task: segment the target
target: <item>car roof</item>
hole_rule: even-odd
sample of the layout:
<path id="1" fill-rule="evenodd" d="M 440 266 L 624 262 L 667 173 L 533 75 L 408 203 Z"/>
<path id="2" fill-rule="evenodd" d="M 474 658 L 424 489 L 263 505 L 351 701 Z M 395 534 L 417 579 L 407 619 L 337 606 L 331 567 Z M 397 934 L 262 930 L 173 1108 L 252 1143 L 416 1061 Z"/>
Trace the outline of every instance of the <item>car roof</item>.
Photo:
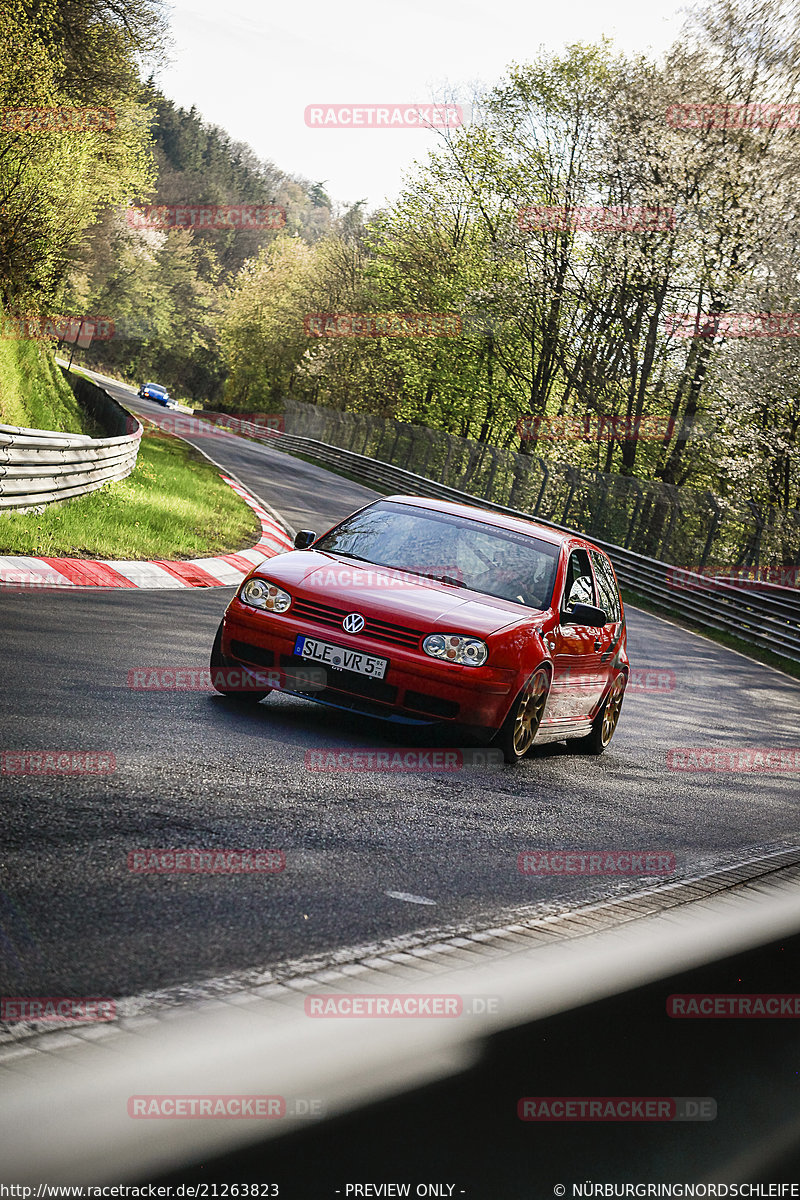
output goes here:
<path id="1" fill-rule="evenodd" d="M 158 384 L 153 382 L 148 382 L 144 386 L 155 388 L 163 391 L 167 391 L 167 388 L 163 385 Z"/>
<path id="2" fill-rule="evenodd" d="M 479 519 L 488 524 L 539 538 L 554 545 L 560 545 L 572 541 L 585 542 L 578 536 L 543 525 L 532 518 L 517 517 L 483 508 L 479 506 L 425 497 L 424 498 L 398 494 L 384 497 L 383 499 L 475 520 Z"/>

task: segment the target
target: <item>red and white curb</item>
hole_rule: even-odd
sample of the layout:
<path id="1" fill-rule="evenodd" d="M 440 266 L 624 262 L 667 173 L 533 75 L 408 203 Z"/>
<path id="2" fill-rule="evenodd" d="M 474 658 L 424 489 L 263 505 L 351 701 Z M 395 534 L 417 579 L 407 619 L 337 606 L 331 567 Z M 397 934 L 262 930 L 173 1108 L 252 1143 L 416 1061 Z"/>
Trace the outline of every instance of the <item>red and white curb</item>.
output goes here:
<path id="1" fill-rule="evenodd" d="M 261 525 L 261 539 L 253 547 L 237 553 L 190 560 L 156 560 L 152 561 L 94 560 L 48 557 L 0 556 L 0 586 L 79 588 L 124 588 L 175 589 L 189 587 L 236 586 L 257 565 L 265 559 L 292 549 L 292 542 L 286 530 L 238 483 L 223 473 L 222 478 L 254 511 Z"/>

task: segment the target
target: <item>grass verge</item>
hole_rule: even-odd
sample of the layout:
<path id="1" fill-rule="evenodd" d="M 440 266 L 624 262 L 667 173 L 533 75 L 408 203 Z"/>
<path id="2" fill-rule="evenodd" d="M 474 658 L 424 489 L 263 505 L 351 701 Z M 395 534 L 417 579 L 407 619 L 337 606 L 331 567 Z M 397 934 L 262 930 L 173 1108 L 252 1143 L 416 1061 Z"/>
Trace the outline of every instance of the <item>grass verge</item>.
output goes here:
<path id="1" fill-rule="evenodd" d="M 176 438 L 144 433 L 135 470 L 126 479 L 108 484 L 89 495 L 47 506 L 42 512 L 25 514 L 0 512 L 0 553 L 36 556 L 89 557 L 115 559 L 184 559 L 229 553 L 252 546 L 260 537 L 260 526 L 254 513 L 221 478 L 217 469 L 186 443 Z"/>

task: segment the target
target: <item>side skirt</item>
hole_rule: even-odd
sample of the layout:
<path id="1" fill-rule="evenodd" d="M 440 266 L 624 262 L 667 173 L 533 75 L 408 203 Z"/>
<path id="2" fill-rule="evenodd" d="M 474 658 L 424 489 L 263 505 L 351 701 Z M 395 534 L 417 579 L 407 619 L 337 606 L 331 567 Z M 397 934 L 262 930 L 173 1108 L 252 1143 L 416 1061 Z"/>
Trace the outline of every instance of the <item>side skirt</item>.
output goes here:
<path id="1" fill-rule="evenodd" d="M 537 745 L 579 737 L 585 736 L 591 732 L 592 722 L 589 718 L 582 718 L 571 720 L 560 720 L 552 723 L 547 722 L 540 726 L 532 744 Z"/>

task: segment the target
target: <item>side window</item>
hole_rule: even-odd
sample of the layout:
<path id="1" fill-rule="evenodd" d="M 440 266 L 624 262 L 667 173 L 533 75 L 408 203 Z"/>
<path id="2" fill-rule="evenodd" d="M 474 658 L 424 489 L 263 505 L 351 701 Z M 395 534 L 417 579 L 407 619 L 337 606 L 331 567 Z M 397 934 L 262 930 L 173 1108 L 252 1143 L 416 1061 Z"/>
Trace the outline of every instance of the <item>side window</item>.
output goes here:
<path id="1" fill-rule="evenodd" d="M 594 584 L 588 554 L 583 550 L 575 550 L 571 555 L 568 563 L 563 598 L 562 611 L 569 611 L 578 603 L 595 605 Z"/>
<path id="2" fill-rule="evenodd" d="M 600 607 L 604 608 L 608 615 L 610 621 L 617 622 L 621 619 L 621 605 L 618 591 L 611 564 L 604 554 L 598 551 L 592 551 L 592 558 L 600 601 Z"/>

